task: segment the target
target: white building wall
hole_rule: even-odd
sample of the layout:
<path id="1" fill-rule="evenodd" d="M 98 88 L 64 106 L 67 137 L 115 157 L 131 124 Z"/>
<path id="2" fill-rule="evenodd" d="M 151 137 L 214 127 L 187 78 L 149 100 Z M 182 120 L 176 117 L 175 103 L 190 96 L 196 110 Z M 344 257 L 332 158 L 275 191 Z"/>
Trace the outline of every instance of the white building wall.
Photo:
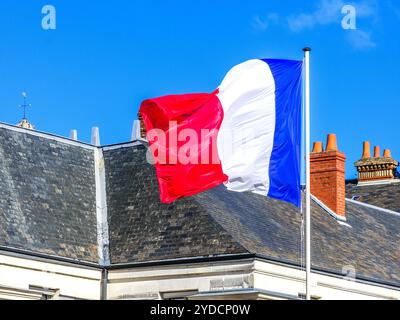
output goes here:
<path id="1" fill-rule="evenodd" d="M 377 299 L 400 299 L 400 288 L 387 287 L 372 283 L 362 282 L 343 276 L 343 277 L 312 272 L 311 296 L 316 299 L 338 300 Z M 284 292 L 291 295 L 305 294 L 305 273 L 298 269 L 291 267 L 260 261 L 255 261 L 254 284 L 255 287 L 278 292 Z"/>
<path id="2" fill-rule="evenodd" d="M 48 262 L 7 255 L 0 254 L 0 298 L 7 299 L 29 298 L 29 293 L 33 293 L 32 298 L 40 297 L 40 295 L 34 294 L 36 291 L 31 289 L 32 287 L 45 288 L 58 291 L 59 298 L 67 297 L 79 299 L 100 299 L 101 277 L 101 270 L 94 268 L 68 265 L 54 261 Z M 11 294 L 13 289 L 21 293 L 18 294 Z"/>
<path id="3" fill-rule="evenodd" d="M 120 299 L 129 298 L 138 299 L 150 296 L 156 298 L 160 298 L 161 293 L 169 292 L 192 291 L 206 292 L 212 290 L 214 282 L 229 282 L 228 279 L 243 279 L 240 282 L 244 283 L 251 276 L 251 272 L 253 265 L 252 261 L 218 262 L 213 262 L 190 264 L 176 264 L 168 266 L 134 268 L 119 270 L 110 270 L 108 276 L 108 299 Z"/>
<path id="4" fill-rule="evenodd" d="M 224 291 L 231 293 L 235 291 L 241 292 L 245 289 L 252 288 L 260 291 L 259 297 L 279 298 L 279 296 L 300 297 L 305 294 L 305 273 L 297 268 L 259 260 L 247 260 L 243 261 L 216 262 L 142 268 L 134 268 L 123 270 L 110 270 L 108 280 L 108 299 L 142 299 L 148 297 L 154 299 L 160 298 L 162 293 L 168 292 L 191 291 L 198 291 L 203 297 L 219 292 L 222 296 Z M 312 273 L 312 298 L 317 299 L 340 300 L 353 299 L 400 299 L 400 289 L 356 281 L 352 281 L 345 278 L 317 273 Z"/>
<path id="5" fill-rule="evenodd" d="M 206 262 L 114 269 L 108 271 L 107 299 L 161 299 L 165 293 L 181 293 L 190 292 L 199 294 L 193 299 L 265 299 L 296 298 L 305 294 L 305 275 L 303 271 L 291 266 L 251 258 L 233 261 Z M 42 296 L 35 288 L 51 289 L 59 292 L 56 298 L 92 299 L 97 300 L 101 298 L 101 269 L 68 264 L 56 261 L 42 260 L 0 253 L 0 299 L 38 299 Z M 332 275 L 317 273 L 312 273 L 311 296 L 315 299 L 343 300 L 350 299 L 400 299 L 400 288 L 387 287 L 371 283 L 366 283 Z"/>

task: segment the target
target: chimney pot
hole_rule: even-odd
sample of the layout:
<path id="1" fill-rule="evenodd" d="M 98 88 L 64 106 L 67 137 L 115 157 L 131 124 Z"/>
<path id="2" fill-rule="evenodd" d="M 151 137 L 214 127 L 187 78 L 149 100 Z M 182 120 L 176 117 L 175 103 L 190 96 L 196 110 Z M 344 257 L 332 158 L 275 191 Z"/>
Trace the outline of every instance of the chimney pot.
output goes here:
<path id="1" fill-rule="evenodd" d="M 379 146 L 375 146 L 374 149 L 374 157 L 376 158 L 380 158 L 380 148 Z"/>
<path id="2" fill-rule="evenodd" d="M 335 134 L 328 134 L 327 141 L 326 151 L 338 151 L 337 140 L 337 138 Z"/>
<path id="3" fill-rule="evenodd" d="M 364 144 L 363 148 L 363 152 L 362 159 L 366 159 L 371 158 L 370 143 L 369 141 L 366 141 L 362 144 Z"/>
<path id="4" fill-rule="evenodd" d="M 364 156 L 366 152 L 365 149 L 369 150 L 369 144 L 367 148 L 364 145 L 364 150 L 363 159 L 358 160 L 354 165 L 357 169 L 358 175 L 358 185 L 364 185 L 378 183 L 388 183 L 396 178 L 396 169 L 398 166 L 398 162 L 391 158 L 391 151 L 388 149 L 384 150 L 383 158 L 382 156 L 381 158 L 380 149 L 377 145 L 374 149 L 374 158 Z"/>
<path id="5" fill-rule="evenodd" d="M 313 153 L 319 153 L 323 152 L 323 143 L 321 142 L 315 142 L 313 146 L 312 154 Z"/>
<path id="6" fill-rule="evenodd" d="M 93 127 L 92 130 L 91 140 L 91 144 L 95 146 L 100 146 L 100 141 L 99 128 L 97 127 Z"/>
<path id="7" fill-rule="evenodd" d="M 77 141 L 78 140 L 77 131 L 78 130 L 71 130 L 70 133 L 70 139 Z"/>
<path id="8" fill-rule="evenodd" d="M 391 150 L 389 149 L 385 149 L 384 152 L 384 158 L 391 158 Z"/>
<path id="9" fill-rule="evenodd" d="M 134 120 L 132 131 L 131 137 L 131 141 L 136 141 L 141 139 L 141 129 L 140 120 Z"/>

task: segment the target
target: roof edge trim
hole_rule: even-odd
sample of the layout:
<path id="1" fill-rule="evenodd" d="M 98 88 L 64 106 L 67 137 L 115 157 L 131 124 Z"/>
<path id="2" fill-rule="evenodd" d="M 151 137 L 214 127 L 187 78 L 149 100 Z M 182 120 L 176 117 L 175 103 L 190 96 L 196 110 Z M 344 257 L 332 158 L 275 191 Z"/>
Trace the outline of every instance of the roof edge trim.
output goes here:
<path id="1" fill-rule="evenodd" d="M 311 195 L 312 200 L 324 210 L 332 217 L 338 222 L 342 223 L 347 221 L 346 217 L 341 216 L 336 213 L 323 203 L 323 202 L 313 195 Z M 348 224 L 347 226 L 349 226 Z"/>
<path id="2" fill-rule="evenodd" d="M 113 264 L 113 262 L 110 266 L 106 267 L 109 270 L 115 270 L 129 268 L 134 268 L 154 266 L 171 265 L 177 264 L 196 263 L 206 262 L 221 261 L 226 261 L 238 259 L 239 260 L 244 259 L 255 258 L 257 255 L 250 253 L 243 253 L 241 254 L 225 254 L 209 256 L 203 256 L 193 257 L 181 258 L 162 260 L 146 261 L 140 262 L 132 262 Z"/>
<path id="3" fill-rule="evenodd" d="M 110 151 L 118 149 L 133 147 L 141 145 L 144 145 L 139 141 L 141 140 L 136 140 L 134 141 L 126 142 L 115 144 L 107 145 L 99 147 L 104 151 Z"/>
<path id="4" fill-rule="evenodd" d="M 94 151 L 95 177 L 96 203 L 97 233 L 98 251 L 99 261 L 99 265 L 106 266 L 110 264 L 109 243 L 109 231 L 107 210 L 108 210 L 107 204 L 106 187 L 106 178 L 103 151 L 100 147 Z"/>
<path id="5" fill-rule="evenodd" d="M 1 128 L 17 132 L 35 136 L 67 144 L 75 146 L 82 147 L 86 149 L 93 150 L 97 149 L 97 147 L 87 143 L 80 141 L 73 140 L 68 138 L 53 134 L 45 132 L 34 130 L 22 128 L 8 124 L 0 122 L 0 128 Z"/>
<path id="6" fill-rule="evenodd" d="M 112 144 L 108 144 L 97 146 L 91 144 L 83 141 L 70 139 L 70 138 L 47 132 L 43 131 L 27 129 L 28 128 L 23 128 L 13 125 L 2 122 L 0 122 L 0 128 L 1 128 L 17 132 L 44 138 L 55 141 L 71 145 L 85 148 L 91 150 L 102 149 L 105 151 L 117 149 L 122 148 L 132 147 L 140 145 L 148 145 L 147 140 L 143 139 Z"/>
<path id="7" fill-rule="evenodd" d="M 98 269 L 100 270 L 102 267 L 98 263 L 74 259 L 60 256 L 37 252 L 26 250 L 11 247 L 1 246 L 0 244 L 0 254 L 6 254 L 16 256 L 20 255 L 39 259 L 43 262 L 51 263 L 55 261 L 67 264 L 67 265 L 72 266 L 70 265 L 88 267 Z"/>
<path id="8" fill-rule="evenodd" d="M 400 213 L 395 211 L 372 205 L 370 204 L 359 201 L 358 201 L 351 199 L 346 198 L 346 201 L 354 204 L 362 206 L 379 211 L 387 213 L 398 216 L 400 217 Z"/>

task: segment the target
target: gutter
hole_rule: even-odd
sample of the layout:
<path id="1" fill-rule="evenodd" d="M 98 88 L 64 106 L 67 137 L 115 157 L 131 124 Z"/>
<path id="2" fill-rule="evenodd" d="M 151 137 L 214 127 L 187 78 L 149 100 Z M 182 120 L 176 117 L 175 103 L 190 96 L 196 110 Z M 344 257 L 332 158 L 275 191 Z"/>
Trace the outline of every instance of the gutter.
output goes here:
<path id="1" fill-rule="evenodd" d="M 256 256 L 255 254 L 247 253 L 241 254 L 232 254 L 222 255 L 208 256 L 196 257 L 180 258 L 164 260 L 141 262 L 126 263 L 114 264 L 107 266 L 107 270 L 116 270 L 128 268 L 151 267 L 157 266 L 183 264 L 193 263 L 212 262 L 226 261 L 235 260 L 239 260 L 255 258 Z"/>
<path id="2" fill-rule="evenodd" d="M 0 253 L 2 252 L 20 255 L 31 256 L 29 257 L 37 258 L 43 262 L 48 262 L 48 260 L 58 261 L 68 266 L 75 265 L 92 268 L 98 270 L 102 269 L 98 263 L 85 261 L 80 260 L 76 259 L 67 258 L 55 255 L 41 253 L 25 250 L 9 247 L 5 247 L 0 245 Z"/>

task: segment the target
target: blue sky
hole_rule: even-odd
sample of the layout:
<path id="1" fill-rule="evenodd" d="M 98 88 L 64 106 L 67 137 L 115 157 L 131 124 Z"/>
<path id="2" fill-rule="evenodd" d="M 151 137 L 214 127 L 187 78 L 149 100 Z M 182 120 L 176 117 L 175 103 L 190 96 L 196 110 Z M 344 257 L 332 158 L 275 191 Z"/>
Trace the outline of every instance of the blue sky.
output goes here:
<path id="1" fill-rule="evenodd" d="M 374 145 L 392 149 L 394 157 L 400 160 L 399 117 L 400 71 L 400 4 L 394 0 L 365 0 L 353 1 L 331 0 L 302 1 L 256 0 L 180 1 L 176 0 L 140 1 L 117 0 L 111 1 L 1 0 L 0 8 L 0 122 L 16 124 L 23 114 L 18 106 L 22 101 L 20 93 L 26 89 L 32 106 L 27 115 L 39 130 L 68 136 L 70 129 L 77 129 L 80 140 L 89 141 L 91 126 L 99 126 L 102 144 L 118 143 L 129 140 L 132 122 L 142 99 L 173 93 L 209 92 L 214 90 L 231 67 L 245 60 L 255 58 L 280 58 L 301 59 L 303 46 L 312 46 L 312 140 L 325 140 L 327 132 L 338 134 L 339 149 L 347 154 L 347 178 L 355 177 L 354 163 L 361 155 L 362 141 L 368 139 Z M 342 17 L 341 8 L 346 4 L 352 4 L 357 10 L 357 30 L 344 30 L 341 25 Z M 56 7 L 57 30 L 43 30 L 41 24 L 43 6 L 49 4 Z"/>

